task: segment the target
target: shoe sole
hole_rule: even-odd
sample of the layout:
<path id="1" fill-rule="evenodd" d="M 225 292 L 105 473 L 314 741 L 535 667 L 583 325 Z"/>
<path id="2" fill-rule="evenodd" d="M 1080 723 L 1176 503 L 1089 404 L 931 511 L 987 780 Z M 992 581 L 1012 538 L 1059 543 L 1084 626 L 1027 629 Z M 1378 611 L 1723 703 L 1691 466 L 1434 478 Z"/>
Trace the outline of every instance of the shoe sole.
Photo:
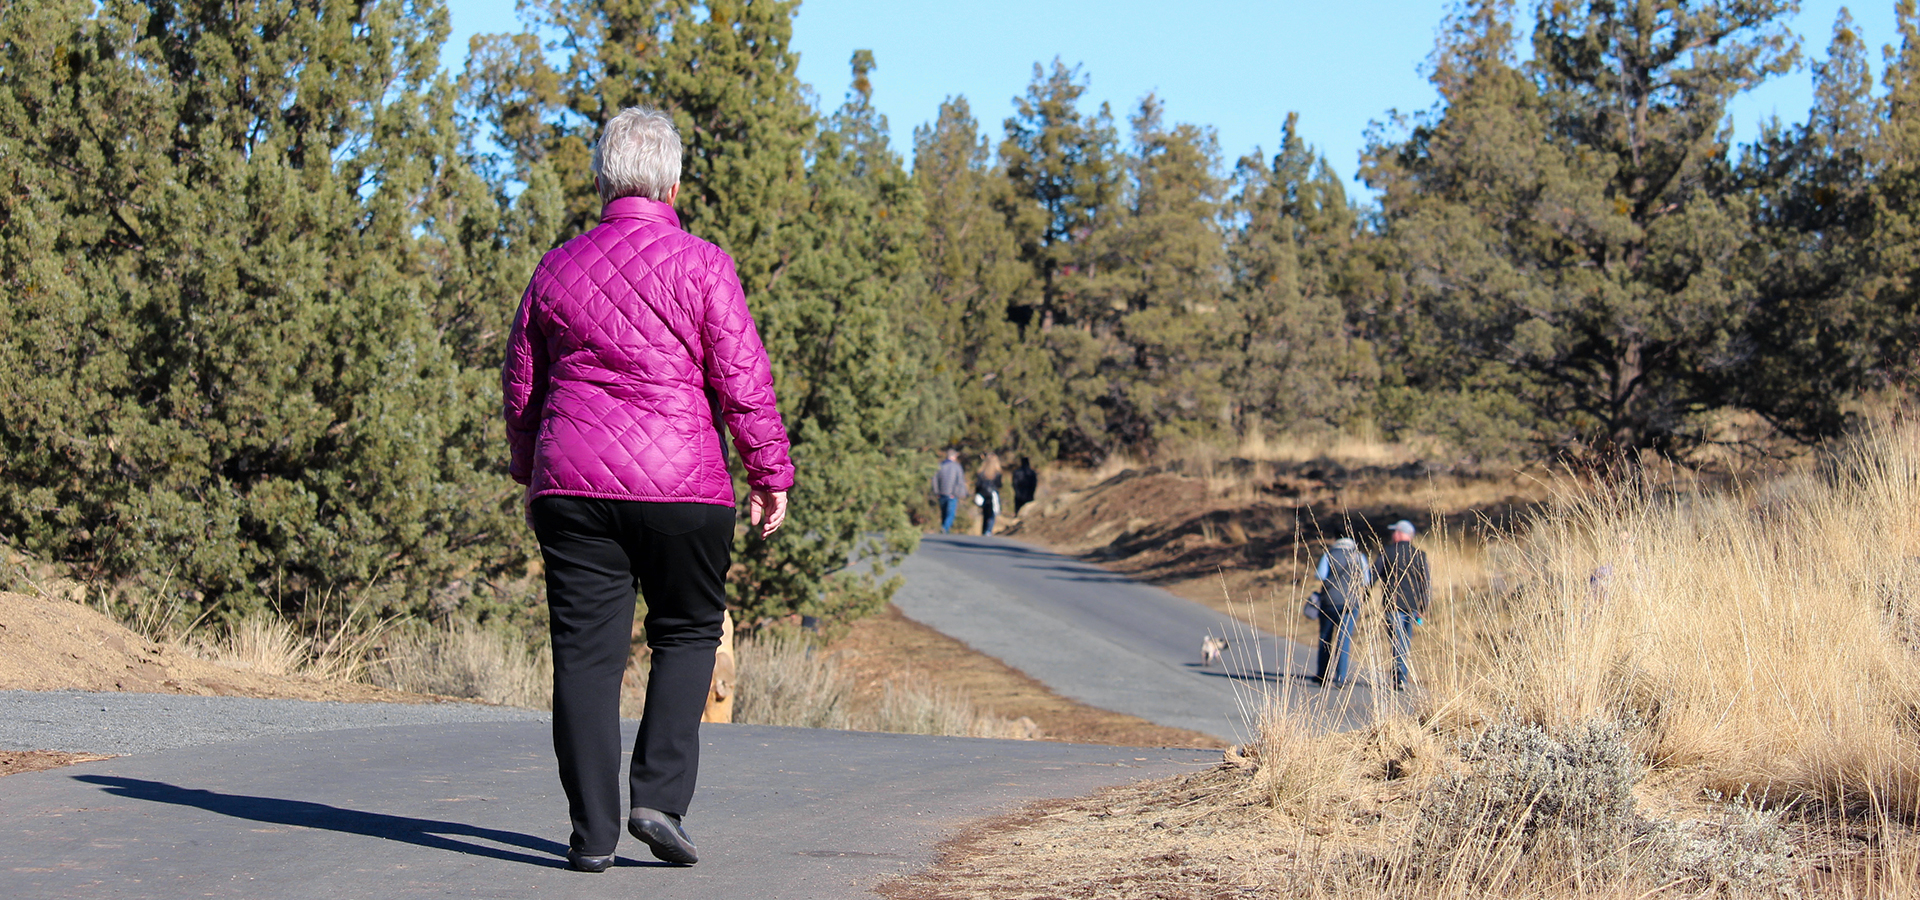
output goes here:
<path id="1" fill-rule="evenodd" d="M 632 835 L 647 844 L 656 858 L 664 861 L 681 865 L 692 865 L 698 862 L 697 854 L 667 824 L 652 820 L 641 820 L 629 819 L 629 830 Z"/>

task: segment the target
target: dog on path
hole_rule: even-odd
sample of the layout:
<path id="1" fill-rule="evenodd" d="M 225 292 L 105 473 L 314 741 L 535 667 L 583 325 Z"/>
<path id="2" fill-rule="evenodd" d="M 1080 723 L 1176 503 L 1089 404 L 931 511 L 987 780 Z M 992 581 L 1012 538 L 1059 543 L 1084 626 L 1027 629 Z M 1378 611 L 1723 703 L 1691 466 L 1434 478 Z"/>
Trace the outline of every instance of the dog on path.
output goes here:
<path id="1" fill-rule="evenodd" d="M 1229 646 L 1227 641 L 1208 635 L 1203 640 L 1202 649 L 1203 667 L 1208 667 L 1221 660 L 1223 651 Z"/>

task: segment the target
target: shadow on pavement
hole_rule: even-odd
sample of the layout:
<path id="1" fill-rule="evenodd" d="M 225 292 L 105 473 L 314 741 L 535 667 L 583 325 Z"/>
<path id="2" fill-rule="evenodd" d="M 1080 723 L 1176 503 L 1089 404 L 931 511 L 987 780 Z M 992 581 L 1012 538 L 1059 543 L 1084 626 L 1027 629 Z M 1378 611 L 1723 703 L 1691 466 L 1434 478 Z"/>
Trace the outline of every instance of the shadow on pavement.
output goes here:
<path id="1" fill-rule="evenodd" d="M 181 787 L 161 782 L 103 775 L 75 775 L 74 780 L 99 786 L 108 793 L 137 800 L 191 807 L 241 819 L 374 837 L 422 847 L 544 867 L 566 867 L 564 844 L 528 835 L 450 822 L 357 811 L 306 801 L 228 794 Z M 475 838 L 538 852 L 539 856 L 461 841 L 454 837 Z M 620 865 L 655 865 L 621 859 Z"/>
<path id="2" fill-rule="evenodd" d="M 1074 568 L 1062 565 L 1017 565 L 1013 568 L 1048 572 L 1044 577 L 1053 580 L 1100 583 L 1137 584 L 1137 580 L 1128 576 L 1081 568 Z"/>
<path id="3" fill-rule="evenodd" d="M 1218 670 L 1201 663 L 1187 662 L 1182 666 L 1196 674 L 1214 678 L 1223 678 L 1239 681 L 1254 681 L 1268 683 L 1278 683 L 1293 682 L 1319 688 L 1319 682 L 1314 676 L 1289 672 L 1280 672 L 1250 667 L 1237 667 L 1225 670 Z"/>
<path id="4" fill-rule="evenodd" d="M 998 557 L 1019 561 L 1011 567 L 1048 573 L 1045 577 L 1055 580 L 1119 583 L 1142 583 L 1137 579 L 1125 575 L 1111 572 L 1094 565 L 1077 561 L 1055 553 L 1008 543 L 951 540 L 952 536 L 941 536 L 945 552 L 986 557 Z"/>

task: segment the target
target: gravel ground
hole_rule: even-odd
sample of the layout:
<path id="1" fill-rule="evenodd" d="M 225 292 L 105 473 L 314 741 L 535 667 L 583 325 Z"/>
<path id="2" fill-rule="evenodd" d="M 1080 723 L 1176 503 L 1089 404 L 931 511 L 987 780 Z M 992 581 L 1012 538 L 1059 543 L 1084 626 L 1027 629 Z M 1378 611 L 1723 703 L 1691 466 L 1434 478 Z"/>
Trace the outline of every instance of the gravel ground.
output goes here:
<path id="1" fill-rule="evenodd" d="M 0 750 L 43 750 L 124 755 L 258 737 L 378 726 L 513 721 L 550 721 L 550 714 L 541 711 L 465 703 L 406 704 L 323 702 L 238 697 L 68 691 L 0 691 Z"/>

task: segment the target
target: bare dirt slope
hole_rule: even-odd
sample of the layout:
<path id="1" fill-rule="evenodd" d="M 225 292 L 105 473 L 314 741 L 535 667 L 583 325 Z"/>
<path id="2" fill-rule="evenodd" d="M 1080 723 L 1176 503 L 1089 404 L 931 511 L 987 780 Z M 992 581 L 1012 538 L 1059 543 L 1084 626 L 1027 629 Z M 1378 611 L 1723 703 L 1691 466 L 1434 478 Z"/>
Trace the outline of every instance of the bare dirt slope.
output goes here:
<path id="1" fill-rule="evenodd" d="M 150 641 L 94 609 L 73 601 L 0 592 L 0 690 L 76 690 L 242 696 L 281 699 L 408 703 L 431 702 L 440 698 L 387 690 L 363 684 L 271 675 L 226 667 L 194 657 L 180 648 Z"/>

